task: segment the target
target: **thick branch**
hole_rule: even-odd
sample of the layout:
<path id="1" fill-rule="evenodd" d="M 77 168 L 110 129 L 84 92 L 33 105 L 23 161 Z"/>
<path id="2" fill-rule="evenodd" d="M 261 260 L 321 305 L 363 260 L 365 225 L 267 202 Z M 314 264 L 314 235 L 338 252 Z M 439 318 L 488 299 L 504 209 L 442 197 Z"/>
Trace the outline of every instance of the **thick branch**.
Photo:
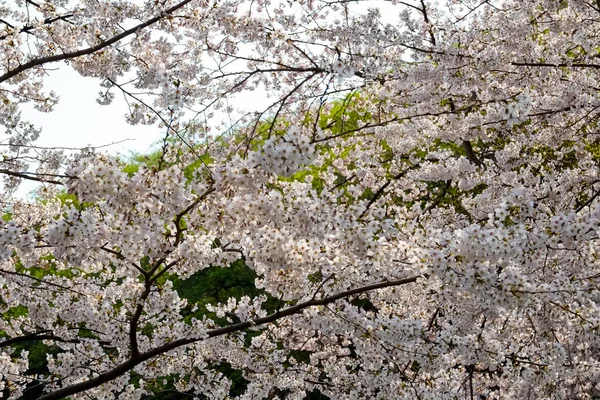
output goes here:
<path id="1" fill-rule="evenodd" d="M 372 205 L 383 196 L 387 187 L 391 184 L 393 180 L 397 180 L 403 177 L 410 171 L 417 168 L 418 164 L 409 167 L 403 170 L 391 179 L 389 179 L 375 192 L 373 196 L 369 201 L 364 210 L 359 217 L 360 220 L 366 215 Z"/>
<path id="2" fill-rule="evenodd" d="M 86 55 L 92 54 L 121 40 L 157 22 L 163 18 L 188 4 L 191 0 L 183 0 L 170 8 L 162 12 L 158 15 L 130 29 L 126 30 L 120 34 L 112 37 L 94 46 L 79 50 L 51 56 L 32 59 L 31 61 L 20 65 L 17 68 L 10 70 L 0 77 L 0 84 L 17 75 L 34 67 L 43 65 L 49 63 L 75 58 Z"/>
<path id="3" fill-rule="evenodd" d="M 39 182 L 56 184 L 63 185 L 63 183 L 59 181 L 50 179 L 46 179 L 39 177 L 35 176 L 35 174 L 29 173 L 24 173 L 12 171 L 5 169 L 0 169 L 0 174 L 4 174 L 18 178 Z M 48 176 L 54 176 L 53 174 Z"/>
<path id="4" fill-rule="evenodd" d="M 145 286 L 144 291 L 140 297 L 137 304 L 136 309 L 130 321 L 129 332 L 129 336 L 131 351 L 131 358 L 134 359 L 140 356 L 137 335 L 138 324 L 142 314 L 144 308 L 144 304 L 149 295 L 151 291 L 152 286 L 149 275 L 145 275 Z"/>
<path id="5" fill-rule="evenodd" d="M 5 340 L 0 343 L 0 348 L 9 346 L 27 341 L 36 340 L 51 340 L 63 342 L 77 343 L 79 341 L 75 339 L 64 339 L 60 337 L 53 335 L 52 330 L 46 330 L 37 332 L 16 337 Z"/>
<path id="6" fill-rule="evenodd" d="M 471 142 L 467 140 L 463 140 L 462 145 L 463 148 L 465 152 L 467 159 L 471 162 L 481 167 L 482 163 L 479 159 L 478 159 L 474 152 Z"/>
<path id="7" fill-rule="evenodd" d="M 130 321 L 129 332 L 130 345 L 132 354 L 130 358 L 134 359 L 140 357 L 137 335 L 138 325 L 143 312 L 145 303 L 151 291 L 152 286 L 159 277 L 179 262 L 176 260 L 169 264 L 160 272 L 154 276 L 155 273 L 166 260 L 164 256 L 156 261 L 154 267 L 147 272 L 143 273 L 145 281 L 145 286 L 144 291 L 140 297 L 138 303 Z M 201 202 L 209 195 L 215 191 L 215 187 L 210 188 L 176 216 L 174 220 L 176 227 L 176 238 L 172 249 L 176 249 L 183 239 L 183 229 L 181 226 L 181 220 Z"/>
<path id="8" fill-rule="evenodd" d="M 514 66 L 542 67 L 549 67 L 554 68 L 565 67 L 570 68 L 568 67 L 579 68 L 600 68 L 600 64 L 586 63 L 560 63 L 556 64 L 548 63 L 526 62 L 512 62 L 511 64 Z"/>
<path id="9" fill-rule="evenodd" d="M 63 21 L 69 22 L 68 19 L 69 18 L 74 16 L 74 14 L 64 14 L 66 15 L 61 15 L 53 17 L 47 18 L 43 21 L 43 24 L 48 25 L 60 20 L 65 20 Z M 23 26 L 19 31 L 19 33 L 31 33 L 29 32 L 36 28 L 37 27 L 33 25 Z M 8 34 L 6 35 L 0 36 L 0 40 L 3 40 L 13 34 Z M 12 28 L 14 28 L 13 26 L 5 22 L 8 25 Z"/>
<path id="10" fill-rule="evenodd" d="M 88 380 L 71 385 L 40 397 L 39 400 L 56 400 L 94 388 L 115 379 L 131 370 L 137 365 L 174 349 L 209 338 L 216 337 L 245 330 L 251 327 L 271 323 L 286 317 L 297 314 L 309 307 L 326 305 L 347 297 L 371 291 L 389 287 L 394 287 L 416 282 L 421 276 L 412 277 L 386 282 L 382 282 L 349 290 L 320 299 L 312 299 L 267 316 L 208 331 L 203 338 L 187 338 L 175 340 L 131 358 L 113 369 Z"/>

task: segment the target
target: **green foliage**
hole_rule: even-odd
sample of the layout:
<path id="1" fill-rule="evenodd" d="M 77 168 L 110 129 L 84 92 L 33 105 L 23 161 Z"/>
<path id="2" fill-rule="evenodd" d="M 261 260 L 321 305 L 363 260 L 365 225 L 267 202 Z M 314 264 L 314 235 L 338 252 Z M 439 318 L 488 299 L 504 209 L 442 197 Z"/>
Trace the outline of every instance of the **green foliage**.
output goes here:
<path id="1" fill-rule="evenodd" d="M 554 170 L 563 171 L 561 170 L 576 168 L 578 164 L 575 150 L 571 150 L 575 143 L 572 141 L 567 141 L 562 143 L 561 143 L 556 147 L 552 147 L 544 145 L 539 145 L 533 146 L 526 150 L 524 156 L 529 158 L 534 155 L 538 155 L 542 157 L 545 165 L 543 169 L 548 170 Z M 559 160 L 558 152 L 562 152 L 562 154 Z"/>
<path id="2" fill-rule="evenodd" d="M 243 376 L 243 372 L 232 367 L 231 364 L 223 362 L 217 365 L 213 365 L 212 369 L 221 373 L 225 376 L 229 378 L 232 384 L 230 389 L 229 396 L 238 396 L 243 394 L 246 390 L 247 386 L 249 382 Z"/>
<path id="3" fill-rule="evenodd" d="M 241 259 L 234 262 L 227 267 L 213 266 L 197 272 L 185 280 L 173 275 L 165 276 L 159 284 L 171 279 L 174 288 L 180 296 L 188 301 L 188 306 L 181 312 L 185 322 L 190 322 L 192 318 L 201 319 L 205 317 L 209 318 L 219 325 L 223 326 L 229 324 L 226 318 L 219 318 L 207 309 L 207 305 L 211 304 L 226 303 L 229 298 L 241 299 L 244 295 L 252 298 L 262 295 L 267 296 L 266 309 L 270 312 L 274 312 L 279 303 L 277 299 L 267 295 L 265 291 L 255 288 L 256 273 L 246 265 Z M 243 377 L 243 372 L 234 368 L 230 364 L 222 363 L 210 366 L 214 370 L 220 372 L 231 381 L 230 396 L 236 396 L 244 393 L 248 383 Z M 150 398 L 163 400 L 172 399 L 187 398 L 188 395 L 177 392 L 174 388 L 175 377 L 170 376 L 158 379 L 151 387 L 155 395 Z M 151 336 L 153 326 L 147 325 L 142 328 L 142 333 Z M 248 341 L 260 332 L 248 332 L 247 337 Z M 233 316 L 229 316 L 234 322 L 238 322 Z M 196 310 L 192 311 L 195 306 Z"/>
<path id="4" fill-rule="evenodd" d="M 215 305 L 219 303 L 226 303 L 229 298 L 241 299 L 244 295 L 252 298 L 262 295 L 267 296 L 266 308 L 268 312 L 274 312 L 279 302 L 264 291 L 255 287 L 256 273 L 246 265 L 244 261 L 240 259 L 225 268 L 213 266 L 197 272 L 187 279 L 183 280 L 173 276 L 169 278 L 173 283 L 173 287 L 178 293 L 180 297 L 188 300 L 188 306 L 184 312 L 184 320 L 188 321 L 192 318 L 202 319 L 203 315 L 225 325 L 225 320 L 217 318 L 215 314 L 208 311 L 206 307 L 209 304 Z M 197 305 L 197 310 L 193 313 L 191 309 Z"/>
<path id="5" fill-rule="evenodd" d="M 75 194 L 72 194 L 65 191 L 61 191 L 55 195 L 55 198 L 59 200 L 62 207 L 68 204 L 74 207 L 78 210 L 82 210 L 86 208 L 94 206 L 94 203 L 89 202 L 85 202 L 81 203 Z M 48 202 L 45 200 L 41 200 L 42 205 Z"/>
<path id="6" fill-rule="evenodd" d="M 175 389 L 175 384 L 180 379 L 180 375 L 173 374 L 166 376 L 145 382 L 145 388 L 154 394 L 144 399 L 147 400 L 178 400 L 191 399 L 196 397 L 190 394 L 180 392 Z M 131 372 L 131 382 L 135 387 L 139 387 L 139 382 L 141 378 L 138 374 Z"/>
<path id="7" fill-rule="evenodd" d="M 63 269 L 58 269 L 55 263 L 53 255 L 48 255 L 40 258 L 44 264 L 27 267 L 23 265 L 20 261 L 16 261 L 15 270 L 17 273 L 26 274 L 38 280 L 40 280 L 49 275 L 64 277 L 69 279 L 74 277 L 74 273 L 73 270 Z M 33 287 L 41 284 L 41 282 L 32 282 Z"/>
<path id="8" fill-rule="evenodd" d="M 206 153 L 197 158 L 194 162 L 184 167 L 183 172 L 185 178 L 188 183 L 195 178 L 197 174 L 201 167 L 210 165 L 214 162 L 210 154 Z"/>
<path id="9" fill-rule="evenodd" d="M 267 300 L 264 306 L 268 313 L 272 313 L 282 306 L 281 302 L 255 286 L 258 275 L 240 259 L 227 266 L 212 266 L 202 270 L 185 279 L 172 274 L 164 274 L 155 282 L 159 286 L 170 280 L 180 297 L 186 299 L 188 304 L 181 313 L 184 321 L 189 324 L 192 318 L 200 320 L 207 318 L 222 326 L 238 321 L 232 314 L 220 319 L 207 306 L 226 302 L 231 298 L 266 296 Z M 309 125 L 315 124 L 329 136 L 347 138 L 375 119 L 363 104 L 364 100 L 359 93 L 353 93 L 336 101 L 320 112 L 315 122 L 306 116 L 303 123 Z M 279 177 L 280 182 L 291 181 L 305 181 L 311 176 L 312 187 L 319 195 L 325 188 L 325 182 L 321 177 L 323 172 L 333 167 L 335 160 L 347 158 L 360 144 L 353 141 L 342 141 L 336 144 L 325 142 L 318 145 L 317 150 L 325 159 L 321 166 L 309 166 L 289 177 Z M 431 207 L 451 208 L 466 213 L 460 202 L 464 197 L 477 195 L 486 189 L 486 184 L 480 184 L 469 190 L 460 190 L 449 181 L 440 180 L 425 182 L 427 193 L 417 200 L 424 210 Z M 436 139 L 429 144 L 402 155 L 395 154 L 385 139 L 380 141 L 381 153 L 373 162 L 384 166 L 388 172 L 387 178 L 394 179 L 390 170 L 395 157 L 404 157 L 424 161 L 432 152 L 445 151 L 456 157 L 466 157 L 466 149 L 457 143 Z M 259 122 L 251 139 L 241 134 L 233 138 L 234 143 L 248 143 L 247 148 L 257 150 L 272 135 L 283 135 L 289 124 L 284 117 L 278 119 L 276 126 L 272 120 Z M 56 354 L 60 348 L 48 346 L 39 341 L 29 341 L 14 347 L 15 357 L 23 350 L 29 351 L 30 367 L 29 373 L 47 373 L 46 354 Z M 147 388 L 155 394 L 147 399 L 166 400 L 192 398 L 188 394 L 177 392 L 174 384 L 184 376 L 168 375 L 147 383 Z M 162 148 L 147 155 L 135 155 L 123 165 L 122 170 L 130 177 L 137 173 L 141 165 L 153 170 L 169 166 L 162 160 Z M 29 266 L 17 265 L 16 271 L 40 279 L 52 275 L 70 278 L 74 276 L 73 271 L 57 269 L 52 257 L 48 256 L 43 265 Z M 213 370 L 221 373 L 232 381 L 230 396 L 243 395 L 248 383 L 241 371 L 226 363 L 217 363 L 210 366 Z M 480 156 L 502 149 L 510 142 L 509 138 L 496 134 L 493 142 L 477 141 L 473 142 L 473 150 Z M 204 154 L 183 168 L 183 174 L 188 182 L 196 178 L 204 165 L 210 165 L 213 161 L 209 154 Z M 358 200 L 373 200 L 377 194 L 375 188 L 369 188 L 355 198 L 347 194 L 341 198 L 349 204 Z M 529 150 L 531 154 L 541 154 L 545 160 L 557 160 L 556 149 L 540 146 Z M 378 312 L 375 306 L 367 297 L 351 299 L 351 304 L 365 311 Z M 1 315 L 4 321 L 27 315 L 28 310 L 23 306 L 11 308 Z M 93 205 L 79 203 L 76 196 L 63 192 L 56 196 L 64 204 L 72 204 L 79 209 Z M 311 352 L 303 350 L 294 350 L 289 353 L 300 362 L 309 363 Z M 333 185 L 341 189 L 352 183 L 352 177 L 339 174 Z M 588 144 L 589 150 L 600 163 L 600 140 Z M 565 169 L 577 164 L 574 151 L 563 157 Z M 154 326 L 147 324 L 140 326 L 140 334 L 152 337 Z M 95 334 L 81 326 L 78 335 L 82 338 L 96 338 Z M 307 395 L 307 400 L 328 399 L 317 390 Z M 323 276 L 320 272 L 308 277 L 314 285 L 323 281 Z M 149 256 L 139 260 L 142 268 L 149 269 Z M 246 342 L 261 332 L 251 331 L 246 333 Z M 452 99 L 443 99 L 441 106 L 452 106 Z M 132 373 L 131 382 L 138 385 L 140 377 Z M 402 198 L 396 198 L 395 202 L 407 204 Z M 10 213 L 1 217 L 6 221 L 10 220 Z M 348 169 L 352 171 L 358 167 L 350 164 Z M 115 309 L 121 308 L 124 303 L 117 303 Z M 461 111 L 465 113 L 478 111 L 474 109 Z M 181 227 L 185 229 L 185 220 L 181 220 Z M 564 144 L 565 149 L 574 144 Z"/>
<path id="10" fill-rule="evenodd" d="M 152 169 L 163 169 L 168 167 L 172 164 L 166 163 L 163 159 L 163 149 L 158 149 L 146 155 L 134 154 L 130 159 L 123 163 L 122 171 L 126 173 L 130 178 L 138 172 L 141 165 L 143 165 L 147 168 Z M 206 153 L 202 153 L 191 163 L 183 167 L 183 174 L 186 179 L 186 182 L 189 182 L 196 178 L 198 173 L 201 171 L 203 166 L 208 166 L 212 164 L 213 160 L 210 154 Z M 174 164 L 178 164 L 180 160 L 176 160 Z"/>
<path id="11" fill-rule="evenodd" d="M 586 151 L 588 151 L 591 155 L 593 159 L 596 163 L 600 164 L 600 138 L 586 143 L 585 146 Z"/>
<path id="12" fill-rule="evenodd" d="M 18 306 L 14 306 L 9 308 L 8 310 L 1 314 L 1 319 L 7 321 L 23 316 L 27 316 L 28 314 L 28 310 L 26 306 L 20 305 Z"/>
<path id="13" fill-rule="evenodd" d="M 46 374 L 49 372 L 47 366 L 47 355 L 50 354 L 54 355 L 60 353 L 61 349 L 55 345 L 49 346 L 38 340 L 32 340 L 28 341 L 24 341 L 16 344 L 12 347 L 13 349 L 12 357 L 20 357 L 22 351 L 29 351 L 28 357 L 29 365 L 28 374 Z"/>
<path id="14" fill-rule="evenodd" d="M 375 312 L 375 314 L 378 310 L 372 302 L 366 297 L 360 298 L 362 297 L 357 297 L 350 301 L 350 305 L 351 304 L 356 307 L 368 312 Z"/>
<path id="15" fill-rule="evenodd" d="M 328 130 L 331 136 L 342 136 L 356 131 L 366 123 L 372 122 L 373 116 L 365 107 L 360 105 L 361 96 L 358 92 L 353 92 L 347 96 L 342 100 L 334 101 L 329 111 L 324 111 L 320 113 L 318 125 L 323 130 Z"/>
<path id="16" fill-rule="evenodd" d="M 123 167 L 123 172 L 124 172 L 130 177 L 131 177 L 136 174 L 139 170 L 139 164 L 131 163 L 127 164 Z"/>
<path id="17" fill-rule="evenodd" d="M 59 200 L 60 200 L 61 205 L 63 205 L 63 206 L 68 203 L 73 203 L 78 204 L 78 200 L 76 196 L 65 191 L 61 191 L 54 197 Z"/>

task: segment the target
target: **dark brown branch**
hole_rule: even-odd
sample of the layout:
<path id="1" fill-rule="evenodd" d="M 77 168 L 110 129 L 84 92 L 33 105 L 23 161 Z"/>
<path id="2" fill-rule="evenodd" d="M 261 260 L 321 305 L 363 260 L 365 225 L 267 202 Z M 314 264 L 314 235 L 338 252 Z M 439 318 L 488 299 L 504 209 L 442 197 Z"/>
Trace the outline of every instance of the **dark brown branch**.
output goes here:
<path id="1" fill-rule="evenodd" d="M 481 167 L 482 163 L 479 159 L 478 159 L 474 152 L 473 148 L 470 141 L 466 140 L 463 140 L 462 145 L 462 146 L 465 151 L 466 156 L 469 161 Z"/>
<path id="2" fill-rule="evenodd" d="M 138 355 L 108 371 L 93 378 L 60 389 L 40 397 L 39 400 L 56 400 L 91 389 L 110 381 L 126 373 L 138 365 L 155 357 L 180 347 L 214 337 L 224 336 L 228 334 L 242 331 L 255 326 L 259 326 L 274 322 L 283 318 L 297 314 L 309 307 L 326 305 L 347 297 L 383 288 L 399 286 L 416 282 L 422 276 L 414 276 L 407 278 L 373 284 L 342 292 L 320 299 L 312 299 L 261 318 L 255 319 L 208 331 L 204 337 L 198 338 L 186 338 L 175 340 Z"/>
<path id="3" fill-rule="evenodd" d="M 41 6 L 37 3 L 32 0 L 25 0 L 25 2 L 32 5 L 37 8 L 41 8 Z"/>
<path id="4" fill-rule="evenodd" d="M 336 189 L 347 183 L 353 179 L 357 177 L 356 176 L 355 174 L 352 174 L 350 177 L 343 179 L 340 183 L 336 184 L 330 189 L 329 188 L 329 192 L 333 192 Z"/>
<path id="5" fill-rule="evenodd" d="M 362 219 L 366 214 L 370 208 L 378 199 L 382 197 L 385 192 L 385 190 L 391 183 L 394 180 L 400 179 L 402 177 L 407 173 L 412 170 L 418 167 L 418 164 L 411 166 L 400 172 L 395 176 L 393 178 L 389 179 L 377 190 L 373 196 L 369 201 L 365 209 L 358 218 Z"/>
<path id="6" fill-rule="evenodd" d="M 305 51 L 293 43 L 290 39 L 289 44 L 293 47 L 299 52 L 307 59 L 312 63 L 315 68 L 320 68 L 318 64 L 314 61 L 314 59 L 309 56 Z"/>
<path id="7" fill-rule="evenodd" d="M 313 139 L 310 143 L 318 143 L 349 135 L 356 132 L 361 132 L 370 128 L 386 126 L 392 123 L 404 121 L 410 121 L 418 118 L 433 117 L 446 115 L 457 114 L 464 111 L 468 111 L 472 109 L 474 105 L 468 105 L 468 106 L 436 112 L 425 112 L 418 114 L 410 115 L 402 117 L 395 117 L 385 120 L 372 123 L 369 122 L 355 128 L 335 134 L 317 139 Z M 486 125 L 490 125 L 504 122 L 504 120 L 500 120 L 482 124 L 481 126 Z M 556 111 L 543 112 L 545 113 L 531 114 L 528 116 L 535 116 L 553 113 Z M 499 102 L 495 100 L 481 104 L 489 104 Z M 567 108 L 559 111 L 566 111 L 571 108 Z M 473 126 L 472 128 L 476 128 L 480 126 Z M 331 126 L 325 127 L 330 128 Z"/>
<path id="8" fill-rule="evenodd" d="M 452 183 L 452 180 L 448 180 L 444 182 L 444 185 L 441 191 L 441 192 L 436 198 L 423 212 L 423 214 L 424 214 L 429 212 L 438 206 L 445 197 Z"/>
<path id="9" fill-rule="evenodd" d="M 39 182 L 46 183 L 50 183 L 59 185 L 63 185 L 63 183 L 59 181 L 50 179 L 46 179 L 36 176 L 32 173 L 25 173 L 12 171 L 5 169 L 0 169 L 0 174 L 3 174 L 18 178 Z M 41 174 L 41 176 L 54 176 L 52 175 L 47 175 Z"/>
<path id="10" fill-rule="evenodd" d="M 30 61 L 20 65 L 17 68 L 10 70 L 0 77 L 0 83 L 1 83 L 29 69 L 49 63 L 80 57 L 86 55 L 92 54 L 121 40 L 157 22 L 166 16 L 176 11 L 191 2 L 193 0 L 183 0 L 156 16 L 127 30 L 96 45 L 83 49 L 47 57 L 35 58 Z"/>
<path id="11" fill-rule="evenodd" d="M 50 286 L 56 287 L 62 290 L 69 291 L 80 295 L 85 297 L 85 294 L 68 287 L 55 283 L 46 281 L 46 280 L 30 275 L 13 271 L 9 271 L 4 269 L 0 269 L 0 273 L 17 276 L 30 279 Z"/>
<path id="12" fill-rule="evenodd" d="M 199 203 L 205 199 L 216 190 L 215 187 L 211 186 L 187 207 L 175 216 L 173 221 L 176 227 L 175 240 L 170 248 L 176 249 L 183 239 L 184 228 L 181 227 L 181 221 L 185 215 L 186 215 L 196 207 Z M 166 260 L 166 258 L 173 250 L 166 252 L 166 255 L 158 259 L 146 274 L 150 277 L 156 273 L 160 267 Z M 149 282 L 152 284 L 169 268 L 175 265 L 172 263 L 152 278 Z"/>
<path id="13" fill-rule="evenodd" d="M 181 136 L 179 132 L 173 128 L 171 122 L 167 121 L 158 111 L 138 97 L 124 88 L 123 85 L 117 83 L 109 78 L 106 78 L 106 80 L 119 89 L 124 95 L 132 98 L 152 112 L 157 118 L 159 118 L 164 125 L 167 129 L 167 133 L 171 132 L 175 134 L 191 151 L 202 163 L 203 166 L 208 173 L 212 176 L 212 173 L 204 161 L 202 161 L 202 157 L 198 154 L 196 150 L 185 138 Z"/>
<path id="14" fill-rule="evenodd" d="M 312 299 L 315 299 L 318 293 L 323 287 L 327 282 L 335 277 L 335 273 L 333 273 L 328 277 L 321 283 L 317 289 L 313 294 Z"/>
<path id="15" fill-rule="evenodd" d="M 540 67 L 549 67 L 554 68 L 565 67 L 570 68 L 568 67 L 579 68 L 600 68 L 600 64 L 584 63 L 569 63 L 571 64 L 563 63 L 556 64 L 548 63 L 526 62 L 512 62 L 511 65 L 516 66 Z"/>
<path id="16" fill-rule="evenodd" d="M 128 138 L 101 145 L 95 146 L 76 147 L 54 146 L 41 146 L 29 144 L 2 143 L 0 143 L 0 147 L 8 147 L 27 148 L 39 150 L 41 149 L 58 150 L 69 150 L 80 151 L 86 149 L 99 149 L 134 140 L 133 138 Z M 72 179 L 74 177 L 62 175 L 57 175 L 55 176 L 70 178 Z"/>
<path id="17" fill-rule="evenodd" d="M 156 280 L 179 262 L 181 260 L 175 260 L 164 267 L 160 272 L 156 273 L 162 264 L 166 261 L 166 257 L 162 257 L 155 262 L 153 267 L 148 271 L 143 273 L 145 282 L 144 290 L 139 299 L 138 303 L 129 323 L 129 338 L 131 350 L 131 358 L 134 359 L 140 356 L 137 335 L 138 325 L 144 309 L 145 302 L 150 294 L 153 285 Z M 173 249 L 176 249 L 183 239 L 183 234 L 184 230 L 181 226 L 181 222 L 182 218 L 195 208 L 202 200 L 215 191 L 215 187 L 210 187 L 200 196 L 174 218 L 176 229 L 175 240 L 172 246 Z"/>
<path id="18" fill-rule="evenodd" d="M 14 26 L 10 23 L 2 19 L 0 19 L 0 23 L 2 23 L 9 27 L 9 28 L 14 29 Z M 3 37 L 0 37 L 1 40 Z M 3 36 L 5 37 L 7 36 Z"/>
<path id="19" fill-rule="evenodd" d="M 428 17 L 424 0 L 420 1 L 422 9 L 420 9 L 423 15 L 424 21 L 428 26 L 428 32 L 430 36 L 431 45 L 436 46 L 436 41 L 434 33 L 432 28 L 430 24 L 430 21 Z"/>
<path id="20" fill-rule="evenodd" d="M 47 18 L 43 21 L 43 24 L 48 25 L 60 20 L 65 20 L 63 21 L 69 22 L 71 22 L 67 19 L 74 16 L 74 14 L 66 14 L 64 15 L 60 15 L 55 17 Z M 36 27 L 32 25 L 22 27 L 19 31 L 19 33 L 30 33 L 30 30 L 31 31 L 36 28 Z M 0 36 L 0 40 L 4 40 L 12 34 L 5 34 L 7 35 Z M 9 27 L 13 28 L 15 27 L 11 26 Z"/>
<path id="21" fill-rule="evenodd" d="M 318 71 L 314 72 L 299 83 L 282 98 L 278 101 L 280 104 L 272 120 L 273 121 L 269 129 L 269 136 L 273 131 L 277 122 L 277 118 L 278 118 L 282 110 L 285 106 L 288 99 L 306 83 L 321 72 Z"/>
<path id="22" fill-rule="evenodd" d="M 145 275 L 145 284 L 144 291 L 138 300 L 138 305 L 137 303 L 136 309 L 130 321 L 129 328 L 129 337 L 131 352 L 131 358 L 134 359 L 140 356 L 137 335 L 138 324 L 142 314 L 144 307 L 145 302 L 151 291 L 152 284 L 148 275 Z"/>
<path id="23" fill-rule="evenodd" d="M 54 335 L 50 329 L 41 331 L 12 338 L 0 342 L 0 348 L 9 346 L 27 341 L 34 340 L 50 340 L 63 342 L 70 343 L 76 343 L 79 341 L 75 339 L 68 340 Z"/>
<path id="24" fill-rule="evenodd" d="M 577 213 L 581 212 L 584 208 L 590 205 L 594 200 L 600 196 L 600 190 L 597 190 L 588 200 L 576 208 L 575 212 Z"/>
<path id="25" fill-rule="evenodd" d="M 100 249 L 114 255 L 120 260 L 126 260 L 126 258 L 123 254 L 119 252 L 106 247 L 108 243 L 100 247 Z M 130 264 L 143 275 L 145 275 L 146 273 L 147 272 L 135 263 L 133 262 Z"/>
<path id="26" fill-rule="evenodd" d="M 52 330 L 47 329 L 40 331 L 36 332 L 27 334 L 4 340 L 5 341 L 0 342 L 0 348 L 1 348 L 28 341 L 34 341 L 51 340 L 56 342 L 71 343 L 79 343 L 82 341 L 79 339 L 67 339 L 54 335 Z M 83 330 L 87 330 L 92 332 L 101 333 L 93 329 L 77 327 L 78 328 L 71 328 L 69 329 Z M 110 344 L 109 342 L 105 341 L 98 341 L 99 344 L 106 346 Z"/>
<path id="27" fill-rule="evenodd" d="M 398 3 L 406 6 L 410 8 L 412 8 L 420 12 L 422 11 L 421 9 L 416 6 L 409 3 L 403 2 L 404 1 L 399 1 Z"/>

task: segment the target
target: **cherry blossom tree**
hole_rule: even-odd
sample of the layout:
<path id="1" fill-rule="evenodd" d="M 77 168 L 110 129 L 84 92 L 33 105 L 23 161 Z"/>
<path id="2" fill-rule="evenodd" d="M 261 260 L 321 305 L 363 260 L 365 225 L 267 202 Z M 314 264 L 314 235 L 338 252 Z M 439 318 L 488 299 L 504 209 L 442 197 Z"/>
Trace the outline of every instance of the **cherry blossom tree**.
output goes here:
<path id="1" fill-rule="evenodd" d="M 12 4 L 0 3 L 0 120 L 11 136 L 0 172 L 14 178 L 35 176 L 49 185 L 34 204 L 8 198 L 0 235 L 0 384 L 6 397 L 15 398 L 38 392 L 41 399 L 151 399 L 166 387 L 193 398 L 302 399 L 315 394 L 333 399 L 421 399 L 598 398 L 600 392 L 599 222 L 600 218 L 599 62 L 600 2 L 578 0 L 500 1 L 491 0 L 358 2 L 342 1 L 97 1 L 24 0 Z M 102 79 L 99 102 L 108 104 L 117 93 L 129 99 L 128 122 L 165 125 L 168 133 L 157 155 L 135 166 L 93 150 L 66 157 L 44 155 L 39 172 L 28 173 L 22 148 L 33 144 L 38 128 L 19 118 L 19 106 L 28 101 L 49 112 L 58 97 L 43 90 L 45 68 L 63 60 L 83 75 Z M 254 90 L 271 96 L 271 107 L 243 116 L 224 136 L 211 133 L 209 120 L 240 93 Z M 210 285 L 207 272 L 222 269 L 252 277 L 252 288 L 213 302 L 200 301 L 189 284 Z M 30 350 L 39 345 L 48 350 L 44 367 L 34 371 Z"/>

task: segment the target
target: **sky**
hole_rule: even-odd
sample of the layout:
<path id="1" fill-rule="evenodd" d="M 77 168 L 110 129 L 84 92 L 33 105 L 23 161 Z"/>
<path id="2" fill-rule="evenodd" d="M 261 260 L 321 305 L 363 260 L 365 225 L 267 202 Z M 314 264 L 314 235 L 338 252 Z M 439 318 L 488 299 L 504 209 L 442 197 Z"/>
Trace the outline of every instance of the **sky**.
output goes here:
<path id="1" fill-rule="evenodd" d="M 45 80 L 45 88 L 59 94 L 59 101 L 52 112 L 48 113 L 39 112 L 28 104 L 21 107 L 22 119 L 30 121 L 38 128 L 42 129 L 39 139 L 34 143 L 39 146 L 79 148 L 90 146 L 106 146 L 101 149 L 111 154 L 129 155 L 135 152 L 142 153 L 148 152 L 155 143 L 164 136 L 164 130 L 157 126 L 131 125 L 126 122 L 124 116 L 128 108 L 122 96 L 117 96 L 111 105 L 105 106 L 100 105 L 95 101 L 100 88 L 100 79 L 83 77 L 66 65 L 57 63 L 50 66 L 49 76 Z M 18 197 L 27 198 L 30 192 L 38 186 L 34 181 L 24 181 L 17 192 Z"/>
<path id="2" fill-rule="evenodd" d="M 116 97 L 110 105 L 99 105 L 96 100 L 100 87 L 100 79 L 84 77 L 63 63 L 54 63 L 48 69 L 49 74 L 44 80 L 45 92 L 52 90 L 59 95 L 59 100 L 52 112 L 46 113 L 35 110 L 32 104 L 21 105 L 22 119 L 33 123 L 35 127 L 43 129 L 35 145 L 43 147 L 61 147 L 76 148 L 104 146 L 99 151 L 126 156 L 136 153 L 147 153 L 163 139 L 167 128 L 159 128 L 157 124 L 148 126 L 139 124 L 134 127 L 125 121 L 125 113 L 129 110 L 123 96 L 116 91 Z M 252 109 L 262 109 L 274 100 L 267 98 L 265 93 L 258 91 L 238 94 L 232 99 L 234 108 L 246 108 L 245 105 L 252 105 Z M 32 181 L 23 181 L 16 194 L 22 198 L 29 198 L 31 193 L 39 184 Z M 215 113 L 214 121 L 230 122 L 229 116 L 223 113 Z"/>
<path id="3" fill-rule="evenodd" d="M 156 126 L 131 126 L 125 120 L 124 116 L 127 109 L 125 101 L 122 96 L 117 96 L 111 105 L 105 106 L 100 105 L 95 101 L 100 88 L 100 80 L 95 78 L 83 77 L 69 67 L 62 64 L 53 64 L 54 69 L 45 80 L 45 86 L 48 91 L 52 90 L 60 96 L 58 103 L 52 112 L 48 113 L 39 112 L 31 106 L 22 106 L 22 118 L 30 121 L 43 130 L 36 144 L 42 146 L 55 146 L 74 147 L 99 146 L 119 142 L 104 149 L 113 153 L 127 153 L 134 150 L 142 152 L 149 149 L 151 145 L 159 139 L 164 132 Z"/>

